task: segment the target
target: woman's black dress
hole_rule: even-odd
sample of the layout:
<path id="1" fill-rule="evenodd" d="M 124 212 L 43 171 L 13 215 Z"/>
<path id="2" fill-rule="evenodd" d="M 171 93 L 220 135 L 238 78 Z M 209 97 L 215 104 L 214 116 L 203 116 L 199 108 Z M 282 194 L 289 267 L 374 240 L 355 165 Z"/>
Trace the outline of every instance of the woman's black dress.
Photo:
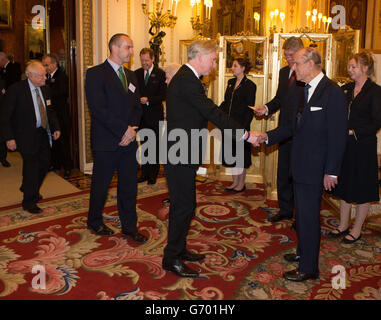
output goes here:
<path id="1" fill-rule="evenodd" d="M 354 203 L 361 204 L 370 202 L 379 201 L 378 169 L 377 152 L 377 138 L 376 134 L 381 126 L 381 87 L 368 79 L 356 97 L 354 97 L 354 93 L 355 83 L 350 83 L 342 87 L 346 94 L 348 101 L 348 112 L 349 118 L 348 129 L 354 131 L 354 135 L 348 135 L 348 140 L 337 185 L 333 194 L 348 203 Z"/>
<path id="2" fill-rule="evenodd" d="M 228 117 L 234 120 L 245 128 L 245 130 L 250 131 L 250 126 L 254 113 L 252 109 L 247 106 L 255 106 L 256 84 L 245 76 L 244 77 L 238 87 L 234 90 L 237 78 L 233 78 L 229 80 L 225 94 L 224 100 L 220 106 L 223 111 L 228 114 Z M 244 168 L 248 168 L 252 165 L 251 158 L 251 144 L 247 142 L 244 142 Z M 222 157 L 222 162 L 225 167 L 235 167 L 237 164 L 229 164 L 225 162 L 224 157 Z M 233 142 L 232 153 L 233 157 L 235 157 L 235 145 Z M 222 148 L 223 151 L 222 156 L 224 153 L 224 148 Z"/>

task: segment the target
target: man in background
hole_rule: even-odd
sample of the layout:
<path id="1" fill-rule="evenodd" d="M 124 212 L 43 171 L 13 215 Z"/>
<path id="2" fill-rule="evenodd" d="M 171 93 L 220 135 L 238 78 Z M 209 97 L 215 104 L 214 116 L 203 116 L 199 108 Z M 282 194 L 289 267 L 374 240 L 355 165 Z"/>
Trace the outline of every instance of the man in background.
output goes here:
<path id="1" fill-rule="evenodd" d="M 280 110 L 279 117 L 279 126 L 284 125 L 287 121 L 288 117 L 292 112 L 292 101 L 298 101 L 303 100 L 303 90 L 304 84 L 297 81 L 295 72 L 292 68 L 295 62 L 294 57 L 295 53 L 300 49 L 304 47 L 302 40 L 296 37 L 290 37 L 283 44 L 284 55 L 287 65 L 281 69 L 279 73 L 278 88 L 275 97 L 265 105 L 258 106 L 254 108 L 256 116 L 270 115 Z M 292 137 L 291 137 L 279 143 L 278 156 L 277 181 L 277 193 L 279 209 L 278 213 L 268 219 L 271 222 L 277 222 L 286 219 L 293 219 L 294 199 L 293 185 L 290 170 L 290 162 L 292 143 Z M 292 91 L 292 96 L 289 95 Z"/>
<path id="2" fill-rule="evenodd" d="M 148 180 L 147 184 L 155 184 L 160 167 L 159 156 L 159 139 L 160 135 L 159 128 L 159 121 L 164 121 L 163 105 L 166 95 L 166 79 L 165 72 L 154 64 L 155 59 L 153 50 L 149 48 L 143 48 L 140 52 L 140 58 L 142 67 L 136 70 L 135 73 L 138 81 L 140 94 L 141 96 L 140 100 L 143 112 L 140 126 L 138 127 L 142 129 L 146 128 L 154 131 L 156 138 L 156 148 L 155 163 L 150 163 L 142 164 L 141 169 L 141 175 L 137 182 L 143 182 Z M 142 141 L 143 144 L 146 141 Z"/>
<path id="3" fill-rule="evenodd" d="M 3 52 L 0 52 L 0 91 L 1 89 L 0 95 L 2 100 L 9 86 L 21 80 L 21 71 L 20 64 L 10 61 L 9 57 Z M 12 165 L 6 160 L 7 154 L 7 148 L 5 143 L 0 136 L 0 163 L 5 167 L 9 167 Z"/>
<path id="4" fill-rule="evenodd" d="M 52 159 L 51 163 L 54 169 L 59 170 L 63 167 L 64 169 L 64 178 L 69 178 L 71 173 L 71 158 L 70 129 L 71 125 L 70 120 L 70 107 L 68 102 L 69 94 L 69 81 L 67 75 L 58 66 L 58 58 L 53 54 L 48 54 L 42 57 L 43 66 L 46 68 L 46 76 L 47 78 L 46 83 L 50 89 L 52 101 L 52 105 L 54 106 L 61 130 L 61 138 L 53 142 L 52 155 Z"/>

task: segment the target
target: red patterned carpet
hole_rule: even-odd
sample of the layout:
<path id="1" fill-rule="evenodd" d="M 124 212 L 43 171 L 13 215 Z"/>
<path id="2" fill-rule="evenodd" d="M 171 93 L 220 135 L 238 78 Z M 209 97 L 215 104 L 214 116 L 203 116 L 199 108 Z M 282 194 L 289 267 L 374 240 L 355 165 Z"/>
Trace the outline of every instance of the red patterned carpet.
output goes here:
<path id="1" fill-rule="evenodd" d="M 41 215 L 31 215 L 16 206 L 0 209 L 0 299 L 7 300 L 25 299 L 52 300 L 107 300 L 111 299 L 184 300 L 249 300 L 253 299 L 270 300 L 323 300 L 366 299 L 381 300 L 381 242 L 380 233 L 368 229 L 364 230 L 362 239 L 355 244 L 347 245 L 326 237 L 327 230 L 337 225 L 337 219 L 327 210 L 321 210 L 322 238 L 320 262 L 321 280 L 296 283 L 283 280 L 282 273 L 296 267 L 282 260 L 285 253 L 294 252 L 296 244 L 296 234 L 290 228 L 291 222 L 267 223 L 267 217 L 276 213 L 276 202 L 263 200 L 264 191 L 261 185 L 247 183 L 247 191 L 234 196 L 222 192 L 227 183 L 211 181 L 198 185 L 198 208 L 188 238 L 189 249 L 206 254 L 206 260 L 189 265 L 200 270 L 203 279 L 182 279 L 161 269 L 162 254 L 167 235 L 167 211 L 161 201 L 168 196 L 165 179 L 161 178 L 155 186 L 139 185 L 138 208 L 139 228 L 150 240 L 141 247 L 121 237 L 116 205 L 116 188 L 111 188 L 104 212 L 105 223 L 117 232 L 113 237 L 100 237 L 89 232 L 86 227 L 89 192 L 85 191 L 61 197 L 45 199 L 40 203 L 44 211 Z M 332 268 L 338 265 L 345 267 L 345 288 L 334 289 L 331 282 L 333 277 Z M 42 269 L 31 270 L 42 265 Z"/>

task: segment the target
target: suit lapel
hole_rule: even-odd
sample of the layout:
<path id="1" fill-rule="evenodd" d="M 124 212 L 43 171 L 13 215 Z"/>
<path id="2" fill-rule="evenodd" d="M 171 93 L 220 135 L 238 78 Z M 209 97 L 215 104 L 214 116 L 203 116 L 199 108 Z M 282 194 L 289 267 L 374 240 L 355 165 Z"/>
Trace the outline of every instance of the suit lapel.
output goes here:
<path id="1" fill-rule="evenodd" d="M 31 89 L 29 85 L 28 79 L 26 79 L 24 83 L 25 93 L 25 98 L 27 103 L 26 104 L 27 108 L 32 108 L 32 112 L 34 119 L 35 124 L 37 122 L 37 118 L 36 117 L 34 104 L 32 96 Z"/>
<path id="2" fill-rule="evenodd" d="M 126 90 L 124 90 L 124 88 L 117 74 L 107 60 L 104 63 L 104 69 L 107 76 L 107 77 L 113 85 L 117 89 L 125 94 L 127 94 Z M 126 74 L 127 84 L 127 92 L 128 90 L 128 79 Z"/>

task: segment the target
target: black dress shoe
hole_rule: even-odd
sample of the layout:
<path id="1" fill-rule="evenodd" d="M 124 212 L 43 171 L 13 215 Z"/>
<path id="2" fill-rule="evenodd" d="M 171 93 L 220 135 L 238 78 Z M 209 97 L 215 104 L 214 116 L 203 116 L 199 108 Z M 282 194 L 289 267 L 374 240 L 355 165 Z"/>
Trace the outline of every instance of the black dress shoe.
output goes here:
<path id="1" fill-rule="evenodd" d="M 232 193 L 234 189 L 235 188 L 229 188 L 227 187 L 223 190 L 226 192 Z"/>
<path id="2" fill-rule="evenodd" d="M 305 281 L 310 279 L 314 280 L 319 279 L 319 273 L 302 273 L 297 270 L 294 270 L 283 273 L 283 277 L 287 280 L 296 282 L 300 282 Z"/>
<path id="3" fill-rule="evenodd" d="M 24 210 L 32 214 L 38 214 L 43 212 L 43 210 L 36 205 L 32 205 L 34 206 L 26 207 L 23 206 L 23 210 Z"/>
<path id="4" fill-rule="evenodd" d="M 285 260 L 289 262 L 299 262 L 300 258 L 301 257 L 295 254 L 285 254 L 284 257 Z"/>
<path id="5" fill-rule="evenodd" d="M 278 214 L 275 215 L 269 218 L 268 219 L 269 222 L 276 222 L 280 221 L 284 219 L 291 219 L 292 217 L 285 216 L 278 213 Z"/>
<path id="6" fill-rule="evenodd" d="M 40 193 L 38 196 L 38 201 L 40 201 L 44 198 L 43 197 Z"/>
<path id="7" fill-rule="evenodd" d="M 145 177 L 141 177 L 139 178 L 138 178 L 137 182 L 140 183 L 148 180 L 149 179 Z"/>
<path id="8" fill-rule="evenodd" d="M 165 261 L 165 259 L 163 259 L 163 261 L 162 266 L 164 270 L 172 272 L 178 276 L 182 277 L 191 278 L 197 278 L 199 277 L 199 273 L 185 265 L 182 260 L 178 259 L 176 259 L 172 261 Z"/>
<path id="9" fill-rule="evenodd" d="M 156 179 L 154 178 L 149 178 L 147 183 L 148 185 L 152 185 L 156 184 Z"/>
<path id="10" fill-rule="evenodd" d="M 294 221 L 291 226 L 292 227 L 290 227 L 292 231 L 296 231 L 296 222 Z"/>
<path id="11" fill-rule="evenodd" d="M 9 167 L 12 165 L 6 160 L 2 160 L 1 163 L 3 167 Z"/>
<path id="12" fill-rule="evenodd" d="M 71 170 L 64 170 L 64 177 L 65 179 L 69 179 L 71 175 Z"/>
<path id="13" fill-rule="evenodd" d="M 180 256 L 181 260 L 189 261 L 194 262 L 199 261 L 205 259 L 205 255 L 204 254 L 200 254 L 192 253 L 188 251 L 185 252 L 185 253 Z"/>
<path id="14" fill-rule="evenodd" d="M 141 243 L 145 243 L 148 240 L 147 237 L 142 234 L 138 233 L 140 232 L 134 231 L 136 232 L 122 232 L 122 234 L 123 236 L 132 238 L 135 242 Z"/>
<path id="15" fill-rule="evenodd" d="M 170 203 L 170 198 L 166 198 L 162 200 L 162 203 Z"/>
<path id="16" fill-rule="evenodd" d="M 103 224 L 102 225 L 94 227 L 92 226 L 88 226 L 87 228 L 97 234 L 103 236 L 110 236 L 114 234 L 114 231 L 110 229 L 110 228 Z"/>

